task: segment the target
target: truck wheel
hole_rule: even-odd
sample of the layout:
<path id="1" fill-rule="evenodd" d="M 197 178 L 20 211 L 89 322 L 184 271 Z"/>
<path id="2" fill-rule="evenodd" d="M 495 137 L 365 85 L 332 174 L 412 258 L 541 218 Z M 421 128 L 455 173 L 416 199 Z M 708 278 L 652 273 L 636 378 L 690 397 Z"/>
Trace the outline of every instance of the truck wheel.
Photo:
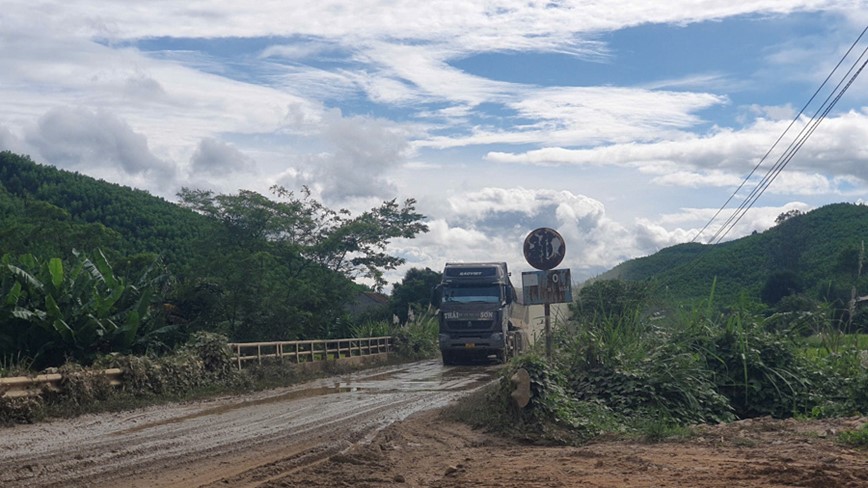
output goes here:
<path id="1" fill-rule="evenodd" d="M 450 353 L 444 351 L 440 354 L 442 354 L 442 361 L 444 365 L 448 366 L 455 365 L 456 363 L 454 356 Z"/>

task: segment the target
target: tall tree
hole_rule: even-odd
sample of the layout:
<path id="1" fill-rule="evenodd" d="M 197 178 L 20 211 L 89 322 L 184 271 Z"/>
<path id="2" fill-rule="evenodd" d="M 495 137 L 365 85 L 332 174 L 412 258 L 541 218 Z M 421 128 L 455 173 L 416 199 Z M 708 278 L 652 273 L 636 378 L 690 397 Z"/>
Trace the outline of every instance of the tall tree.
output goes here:
<path id="1" fill-rule="evenodd" d="M 408 310 L 412 307 L 417 311 L 424 310 L 430 302 L 432 290 L 441 280 L 442 274 L 428 269 L 411 268 L 406 273 L 401 283 L 395 283 L 390 300 L 390 306 L 392 313 L 396 315 L 403 324 L 408 320 Z"/>
<path id="2" fill-rule="evenodd" d="M 345 313 L 343 304 L 350 300 L 356 288 L 351 279 L 362 276 L 372 278 L 379 288 L 384 284 L 382 273 L 403 263 L 403 259 L 387 254 L 386 249 L 391 239 L 399 237 L 410 238 L 428 229 L 421 221 L 423 216 L 415 212 L 413 199 L 398 205 L 394 200 L 354 217 L 348 210 L 333 210 L 312 198 L 308 189 L 303 187 L 300 198 L 281 187 L 272 187 L 276 200 L 248 190 L 228 195 L 199 190 L 184 189 L 178 194 L 182 205 L 220 222 L 222 231 L 202 241 L 197 276 L 207 279 L 209 302 L 222 304 L 221 314 L 197 315 L 219 323 L 196 327 L 217 328 L 238 340 L 273 340 L 303 338 L 322 338 L 340 331 L 333 325 L 340 323 Z M 202 299 L 201 288 L 193 286 L 177 302 L 182 314 L 192 311 Z"/>
<path id="3" fill-rule="evenodd" d="M 274 201 L 254 191 L 242 191 L 235 195 L 222 195 L 207 191 L 183 188 L 179 194 L 181 205 L 214 218 L 224 223 L 232 239 L 266 245 L 274 252 L 286 255 L 296 254 L 311 262 L 350 278 L 365 277 L 374 280 L 376 290 L 385 285 L 382 272 L 395 268 L 404 262 L 402 258 L 390 255 L 385 251 L 391 240 L 397 238 L 412 238 L 429 229 L 422 221 L 425 217 L 415 211 L 415 199 L 407 199 L 401 205 L 394 199 L 354 217 L 347 209 L 333 210 L 314 199 L 307 187 L 303 187 L 300 197 L 280 186 L 270 188 L 278 199 Z"/>

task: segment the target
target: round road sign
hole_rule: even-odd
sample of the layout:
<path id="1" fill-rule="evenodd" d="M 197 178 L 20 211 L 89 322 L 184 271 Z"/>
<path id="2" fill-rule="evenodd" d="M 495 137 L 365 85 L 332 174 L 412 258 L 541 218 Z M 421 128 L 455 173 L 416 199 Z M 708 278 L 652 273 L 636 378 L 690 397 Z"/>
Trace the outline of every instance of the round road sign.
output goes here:
<path id="1" fill-rule="evenodd" d="M 566 248 L 564 240 L 558 232 L 550 228 L 538 228 L 531 232 L 526 238 L 524 242 L 524 255 L 527 261 L 532 267 L 542 270 L 551 270 L 560 264 L 564 257 Z"/>

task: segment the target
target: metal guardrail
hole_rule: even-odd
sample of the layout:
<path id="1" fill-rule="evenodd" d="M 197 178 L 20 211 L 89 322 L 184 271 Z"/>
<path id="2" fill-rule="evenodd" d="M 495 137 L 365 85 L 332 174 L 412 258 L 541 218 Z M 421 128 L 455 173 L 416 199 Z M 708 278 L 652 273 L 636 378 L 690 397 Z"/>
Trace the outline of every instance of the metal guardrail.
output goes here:
<path id="1" fill-rule="evenodd" d="M 260 364 L 266 359 L 273 358 L 294 363 L 302 363 L 381 354 L 391 352 L 393 345 L 392 337 L 382 337 L 324 340 L 242 343 L 228 343 L 234 354 L 233 359 L 240 369 L 245 362 L 256 361 Z M 50 374 L 41 374 L 34 377 L 16 377 L 0 378 L 0 398 L 15 398 L 37 396 L 44 391 L 58 391 L 63 378 L 63 374 L 54 373 Z M 123 369 L 111 368 L 94 374 L 106 376 L 110 385 L 119 387 L 122 383 Z"/>
<path id="2" fill-rule="evenodd" d="M 38 396 L 44 391 L 59 391 L 61 381 L 63 380 L 63 375 L 58 373 L 43 374 L 32 377 L 18 377 L 0 378 L 0 398 L 14 398 Z M 123 369 L 113 368 L 99 372 L 95 372 L 91 374 L 105 376 L 111 386 L 120 386 L 123 373 Z"/>
<path id="3" fill-rule="evenodd" d="M 250 343 L 229 343 L 235 355 L 235 360 L 240 370 L 244 362 L 257 361 L 260 365 L 264 359 L 273 358 L 294 363 L 311 362 L 380 354 L 391 352 L 393 346 L 392 337 L 382 337 L 324 340 L 312 340 Z"/>

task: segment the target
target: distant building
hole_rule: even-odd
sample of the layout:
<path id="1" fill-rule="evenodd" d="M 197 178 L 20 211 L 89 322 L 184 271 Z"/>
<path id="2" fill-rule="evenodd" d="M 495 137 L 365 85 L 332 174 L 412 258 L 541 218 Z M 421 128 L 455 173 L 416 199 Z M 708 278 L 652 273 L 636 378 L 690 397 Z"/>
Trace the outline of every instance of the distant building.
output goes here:
<path id="1" fill-rule="evenodd" d="M 352 316 L 369 315 L 374 315 L 381 313 L 388 318 L 389 297 L 381 293 L 373 292 L 363 292 L 358 294 L 348 307 L 348 311 Z"/>

